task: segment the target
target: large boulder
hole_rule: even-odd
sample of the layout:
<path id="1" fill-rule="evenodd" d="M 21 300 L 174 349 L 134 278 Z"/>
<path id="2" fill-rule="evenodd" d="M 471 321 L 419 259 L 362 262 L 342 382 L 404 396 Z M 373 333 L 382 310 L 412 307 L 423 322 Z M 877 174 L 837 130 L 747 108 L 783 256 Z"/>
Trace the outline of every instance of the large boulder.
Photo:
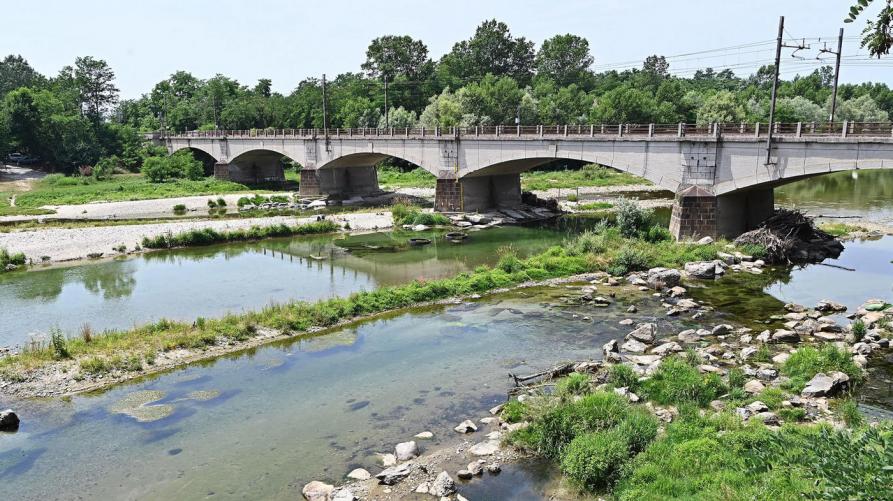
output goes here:
<path id="1" fill-rule="evenodd" d="M 334 492 L 334 487 L 335 486 L 318 481 L 312 481 L 305 485 L 302 490 L 302 494 L 305 499 L 309 501 L 330 501 Z"/>
<path id="2" fill-rule="evenodd" d="M 843 312 L 847 310 L 846 306 L 836 302 L 829 300 L 821 300 L 816 304 L 815 309 L 816 311 L 825 312 Z"/>
<path id="3" fill-rule="evenodd" d="M 647 345 L 634 339 L 630 339 L 624 343 L 621 347 L 622 351 L 629 353 L 644 353 L 647 349 Z"/>
<path id="4" fill-rule="evenodd" d="M 653 344 L 656 338 L 657 325 L 653 323 L 644 323 L 638 325 L 636 329 L 629 333 L 626 337 L 627 340 L 635 340 L 647 344 Z"/>
<path id="5" fill-rule="evenodd" d="M 648 270 L 646 281 L 649 287 L 659 290 L 671 288 L 678 285 L 681 279 L 681 274 L 678 270 L 665 268 L 653 268 Z"/>
<path id="6" fill-rule="evenodd" d="M 495 440 L 489 440 L 487 441 L 478 443 L 474 445 L 469 449 L 469 453 L 476 456 L 485 456 L 495 454 L 499 449 L 499 441 Z"/>
<path id="7" fill-rule="evenodd" d="M 395 456 L 398 461 L 406 461 L 418 457 L 420 453 L 419 449 L 415 441 L 410 441 L 397 444 L 395 448 Z"/>
<path id="8" fill-rule="evenodd" d="M 0 431 L 13 431 L 19 428 L 20 421 L 14 410 L 8 409 L 0 412 Z"/>
<path id="9" fill-rule="evenodd" d="M 715 276 L 720 275 L 725 271 L 722 266 L 713 261 L 701 261 L 699 262 L 690 262 L 685 264 L 684 267 L 685 272 L 691 277 L 701 279 L 713 279 Z"/>
<path id="10" fill-rule="evenodd" d="M 354 480 L 361 480 L 359 481 L 367 480 L 371 478 L 371 474 L 366 470 L 362 468 L 357 468 L 348 473 L 347 478 Z"/>
<path id="11" fill-rule="evenodd" d="M 469 433 L 477 431 L 477 427 L 473 421 L 469 420 L 465 420 L 454 428 L 455 431 L 461 433 Z"/>
<path id="12" fill-rule="evenodd" d="M 823 373 L 816 374 L 807 384 L 801 393 L 802 396 L 813 397 L 832 396 L 845 388 L 849 381 L 849 377 L 843 372 L 834 371 L 827 374 Z"/>

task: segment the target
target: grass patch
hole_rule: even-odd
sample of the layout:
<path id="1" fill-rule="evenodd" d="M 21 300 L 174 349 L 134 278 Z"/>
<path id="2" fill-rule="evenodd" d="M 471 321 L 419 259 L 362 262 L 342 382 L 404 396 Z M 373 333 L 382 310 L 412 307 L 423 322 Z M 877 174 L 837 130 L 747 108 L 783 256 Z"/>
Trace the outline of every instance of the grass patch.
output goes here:
<path id="1" fill-rule="evenodd" d="M 839 371 L 847 374 L 850 379 L 849 383 L 851 387 L 860 384 L 863 378 L 862 370 L 853 360 L 849 353 L 829 343 L 822 346 L 818 349 L 810 346 L 805 346 L 798 349 L 787 359 L 781 368 L 782 373 L 790 378 L 789 389 L 798 394 L 817 373 L 827 373 L 833 371 Z"/>
<path id="2" fill-rule="evenodd" d="M 844 223 L 832 222 L 825 222 L 820 225 L 820 229 L 830 234 L 835 237 L 839 237 L 847 235 L 851 233 L 868 231 L 864 227 Z"/>
<path id="3" fill-rule="evenodd" d="M 576 210 L 589 211 L 593 211 L 609 209 L 615 206 L 611 203 L 607 202 L 591 202 L 587 203 L 581 203 L 576 206 Z"/>
<path id="4" fill-rule="evenodd" d="M 377 168 L 378 181 L 380 185 L 395 188 L 434 188 L 436 183 L 436 177 L 424 169 L 419 167 L 408 171 L 404 171 L 395 166 L 387 165 L 382 165 Z"/>
<path id="5" fill-rule="evenodd" d="M 440 213 L 424 212 L 418 207 L 411 205 L 402 203 L 398 203 L 393 205 L 391 209 L 393 221 L 396 226 L 405 225 L 423 225 L 430 226 L 447 225 L 451 224 L 450 219 Z"/>
<path id="6" fill-rule="evenodd" d="M 632 175 L 597 165 L 591 164 L 576 170 L 550 171 L 529 171 L 521 174 L 522 189 L 526 191 L 535 190 L 540 191 L 554 188 L 569 189 L 580 187 L 592 186 L 647 185 L 652 184 L 648 181 Z"/>
<path id="7" fill-rule="evenodd" d="M 30 191 L 18 193 L 16 200 L 16 208 L 27 209 L 35 209 L 45 205 L 62 205 L 81 204 L 99 201 L 127 201 L 201 195 L 212 195 L 250 191 L 249 186 L 229 181 L 220 180 L 210 177 L 197 180 L 178 179 L 154 184 L 140 174 L 127 174 L 117 175 L 107 180 L 97 180 L 92 177 L 70 177 L 54 174 L 33 183 Z"/>
<path id="8" fill-rule="evenodd" d="M 339 226 L 333 222 L 324 220 L 296 226 L 281 224 L 266 226 L 253 226 L 244 230 L 217 231 L 211 228 L 197 229 L 177 234 L 165 234 L 152 237 L 145 237 L 142 242 L 143 247 L 149 249 L 161 249 L 181 247 L 210 245 L 216 243 L 259 240 L 268 238 L 329 233 L 339 231 Z"/>
<path id="9" fill-rule="evenodd" d="M 704 407 L 726 391 L 726 386 L 721 377 L 714 373 L 701 374 L 697 368 L 678 357 L 669 357 L 663 361 L 652 377 L 646 380 L 642 386 L 642 391 L 646 398 L 665 405 L 678 405 L 684 403 L 694 404 Z"/>

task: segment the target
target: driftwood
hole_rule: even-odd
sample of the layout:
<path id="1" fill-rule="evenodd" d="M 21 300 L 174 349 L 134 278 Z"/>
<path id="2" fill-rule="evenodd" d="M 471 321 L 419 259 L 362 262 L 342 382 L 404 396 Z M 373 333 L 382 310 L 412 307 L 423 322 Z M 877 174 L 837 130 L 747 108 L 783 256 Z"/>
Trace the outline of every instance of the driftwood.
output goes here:
<path id="1" fill-rule="evenodd" d="M 856 270 L 857 269 L 845 267 L 844 266 L 827 263 L 818 263 L 818 264 L 829 267 L 840 269 L 847 271 L 855 272 Z"/>
<path id="2" fill-rule="evenodd" d="M 567 375 L 574 371 L 574 363 L 567 363 L 555 366 L 547 370 L 534 374 L 526 376 L 518 376 L 509 372 L 509 377 L 513 380 L 516 387 L 522 386 L 526 382 L 542 378 L 548 380 Z"/>
<path id="3" fill-rule="evenodd" d="M 800 211 L 785 209 L 779 209 L 756 229 L 743 234 L 734 240 L 736 245 L 755 244 L 762 246 L 766 251 L 766 261 L 773 263 L 790 263 L 804 247 L 822 247 L 825 243 L 836 242 L 835 237 L 817 228 L 812 219 Z"/>

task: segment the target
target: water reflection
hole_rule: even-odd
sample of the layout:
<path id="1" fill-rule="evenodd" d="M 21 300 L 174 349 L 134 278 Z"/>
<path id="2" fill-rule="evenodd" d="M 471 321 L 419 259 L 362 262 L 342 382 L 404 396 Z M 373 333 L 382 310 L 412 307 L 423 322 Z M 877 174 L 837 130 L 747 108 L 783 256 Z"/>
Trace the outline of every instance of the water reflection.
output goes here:
<path id="1" fill-rule="evenodd" d="M 72 335 L 87 321 L 94 330 L 123 329 L 163 318 L 186 320 L 260 308 L 270 303 L 341 296 L 360 290 L 403 283 L 413 280 L 440 278 L 471 270 L 480 265 L 495 263 L 500 247 L 510 246 L 522 256 L 540 252 L 595 222 L 585 218 L 565 218 L 546 227 L 506 227 L 468 233 L 470 237 L 461 245 L 448 242 L 441 231 L 421 233 L 434 242 L 429 246 L 411 247 L 406 241 L 419 233 L 388 232 L 349 236 L 315 236 L 231 244 L 147 253 L 131 258 L 99 261 L 80 265 L 43 268 L 28 273 L 0 274 L 0 346 L 23 344 L 31 333 L 44 333 L 55 326 Z"/>
<path id="2" fill-rule="evenodd" d="M 861 216 L 874 222 L 885 223 L 893 222 L 893 206 L 890 202 L 893 198 L 893 171 L 887 170 L 859 170 L 861 171 L 843 172 L 824 175 L 786 185 L 775 190 L 776 202 L 781 205 L 796 207 L 807 211 L 813 215 Z"/>

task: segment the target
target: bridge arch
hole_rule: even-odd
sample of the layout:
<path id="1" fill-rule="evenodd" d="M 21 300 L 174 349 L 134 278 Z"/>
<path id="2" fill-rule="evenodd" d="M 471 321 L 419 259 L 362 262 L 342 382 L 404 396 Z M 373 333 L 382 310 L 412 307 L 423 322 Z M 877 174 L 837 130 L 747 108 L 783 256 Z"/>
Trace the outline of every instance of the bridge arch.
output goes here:
<path id="1" fill-rule="evenodd" d="M 251 149 L 238 154 L 230 159 L 227 166 L 227 178 L 233 181 L 252 184 L 273 183 L 281 183 L 285 181 L 283 158 L 287 158 L 295 162 L 295 159 L 277 149 L 264 149 Z"/>
<path id="2" fill-rule="evenodd" d="M 179 151 L 185 151 L 183 150 L 191 151 L 197 159 L 204 161 L 207 159 L 213 160 L 213 164 L 220 161 L 219 156 L 212 150 L 214 149 L 204 145 L 175 144 L 169 149 L 171 155 Z"/>

